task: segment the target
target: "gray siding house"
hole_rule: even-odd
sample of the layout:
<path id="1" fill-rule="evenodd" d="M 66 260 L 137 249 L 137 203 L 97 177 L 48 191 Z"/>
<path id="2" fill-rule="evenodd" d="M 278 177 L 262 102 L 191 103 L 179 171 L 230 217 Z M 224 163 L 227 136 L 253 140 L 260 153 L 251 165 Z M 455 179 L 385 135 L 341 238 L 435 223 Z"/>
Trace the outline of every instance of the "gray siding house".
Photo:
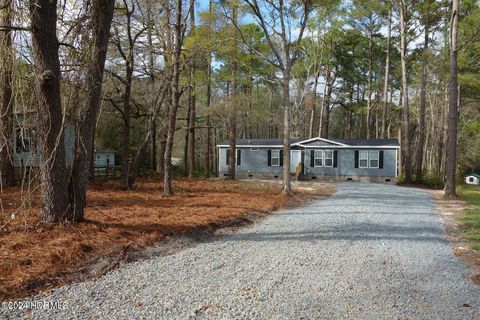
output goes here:
<path id="1" fill-rule="evenodd" d="M 115 151 L 111 150 L 95 150 L 94 157 L 94 166 L 97 167 L 113 167 L 115 164 Z"/>
<path id="2" fill-rule="evenodd" d="M 38 147 L 37 137 L 35 133 L 35 129 L 36 118 L 34 112 L 19 113 L 21 112 L 15 114 L 15 124 L 13 142 L 13 147 L 14 151 L 13 158 L 15 167 L 20 167 L 24 166 L 29 167 L 37 167 L 40 163 L 40 157 Z M 66 125 L 64 128 L 65 132 L 64 139 L 66 158 L 66 162 L 70 165 L 73 161 L 73 151 L 75 139 L 75 130 L 71 125 Z"/>
<path id="3" fill-rule="evenodd" d="M 394 182 L 397 175 L 398 154 L 399 146 L 398 141 L 394 139 L 340 139 L 332 140 L 319 138 L 304 140 L 293 140 L 291 144 L 291 174 L 295 173 L 298 165 L 302 164 L 303 168 L 301 176 L 302 179 L 351 180 L 357 181 L 362 180 L 380 182 Z M 283 162 L 283 141 L 272 139 L 237 139 L 236 162 L 236 174 L 238 178 L 282 178 Z M 219 157 L 218 161 L 219 177 L 228 177 L 228 158 L 229 150 L 228 139 L 217 145 Z"/>

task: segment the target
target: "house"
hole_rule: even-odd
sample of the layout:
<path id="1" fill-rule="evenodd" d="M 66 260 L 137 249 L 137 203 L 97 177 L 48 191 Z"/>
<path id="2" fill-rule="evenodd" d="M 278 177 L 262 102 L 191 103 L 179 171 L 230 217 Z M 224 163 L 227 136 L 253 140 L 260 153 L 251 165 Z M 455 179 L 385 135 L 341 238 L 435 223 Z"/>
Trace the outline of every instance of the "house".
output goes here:
<path id="1" fill-rule="evenodd" d="M 341 139 L 331 140 L 318 137 L 306 140 L 292 140 L 291 145 L 291 162 L 290 173 L 294 174 L 299 164 L 304 165 L 301 174 L 301 179 L 363 180 L 381 182 L 394 182 L 397 176 L 398 156 L 400 147 L 396 139 Z M 236 177 L 241 178 L 282 178 L 283 162 L 283 140 L 275 139 L 237 139 L 236 160 Z M 219 157 L 218 161 L 219 177 L 228 177 L 229 142 L 226 140 L 217 145 Z"/>
<path id="2" fill-rule="evenodd" d="M 467 184 L 476 185 L 480 184 L 480 176 L 476 174 L 473 173 L 468 175 L 465 178 L 465 183 Z"/>
<path id="3" fill-rule="evenodd" d="M 94 155 L 94 166 L 97 167 L 113 167 L 115 164 L 115 151 L 111 150 L 95 150 Z"/>
<path id="4" fill-rule="evenodd" d="M 20 167 L 24 166 L 31 167 L 37 167 L 40 163 L 40 153 L 39 155 L 37 136 L 35 132 L 36 128 L 35 124 L 36 120 L 35 112 L 19 112 L 15 114 L 15 121 L 13 137 L 13 148 L 14 152 L 13 157 L 15 167 Z M 64 136 L 64 141 L 67 165 L 73 163 L 73 151 L 75 140 L 75 129 L 69 125 L 64 126 L 65 133 Z"/>

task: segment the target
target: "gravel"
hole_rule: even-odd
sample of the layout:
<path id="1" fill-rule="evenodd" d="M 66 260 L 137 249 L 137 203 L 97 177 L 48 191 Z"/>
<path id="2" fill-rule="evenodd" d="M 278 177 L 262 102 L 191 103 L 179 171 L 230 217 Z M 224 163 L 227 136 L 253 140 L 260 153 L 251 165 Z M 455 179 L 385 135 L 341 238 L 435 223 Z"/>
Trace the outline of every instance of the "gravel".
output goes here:
<path id="1" fill-rule="evenodd" d="M 480 291 L 467 276 L 467 269 L 454 255 L 445 235 L 429 194 L 420 190 L 380 184 L 356 183 L 343 183 L 338 186 L 338 192 L 330 198 L 313 202 L 304 207 L 283 212 L 271 216 L 262 222 L 234 234 L 210 238 L 199 245 L 168 256 L 130 263 L 96 280 L 61 287 L 44 296 L 33 297 L 29 300 L 61 301 L 66 303 L 66 310 L 35 310 L 30 314 L 20 311 L 0 310 L 0 317 L 15 318 L 22 316 L 38 319 L 319 319 L 480 319 Z"/>

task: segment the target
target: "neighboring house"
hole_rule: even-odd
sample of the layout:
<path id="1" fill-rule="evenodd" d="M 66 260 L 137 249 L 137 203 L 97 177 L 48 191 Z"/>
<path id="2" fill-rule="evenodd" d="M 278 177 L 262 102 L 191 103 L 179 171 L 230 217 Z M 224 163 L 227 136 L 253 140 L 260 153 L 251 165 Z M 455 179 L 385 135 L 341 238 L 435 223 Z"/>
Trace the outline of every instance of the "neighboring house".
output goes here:
<path id="1" fill-rule="evenodd" d="M 303 169 L 301 178 L 306 179 L 363 180 L 382 182 L 393 182 L 397 176 L 398 152 L 400 147 L 396 139 L 343 139 L 331 140 L 319 138 L 304 140 L 293 140 L 291 144 L 291 162 L 290 173 L 294 174 L 298 165 L 303 163 Z M 236 177 L 241 178 L 281 178 L 283 167 L 283 140 L 267 139 L 237 139 L 236 162 Z M 219 177 L 228 177 L 228 160 L 229 150 L 228 139 L 217 145 L 219 149 Z"/>
<path id="2" fill-rule="evenodd" d="M 470 174 L 465 177 L 465 183 L 468 184 L 476 185 L 480 184 L 480 176 L 476 174 Z"/>
<path id="3" fill-rule="evenodd" d="M 39 165 L 40 161 L 36 131 L 36 118 L 34 112 L 28 112 L 24 113 L 15 113 L 15 121 L 13 142 L 14 156 L 14 164 L 16 167 L 27 166 L 35 167 Z M 73 160 L 73 152 L 75 136 L 75 131 L 73 127 L 67 124 L 64 128 L 65 132 L 64 139 L 66 158 L 67 164 L 71 164 Z"/>
<path id="4" fill-rule="evenodd" d="M 115 151 L 111 150 L 95 150 L 94 155 L 94 166 L 97 167 L 113 167 L 115 164 Z"/>

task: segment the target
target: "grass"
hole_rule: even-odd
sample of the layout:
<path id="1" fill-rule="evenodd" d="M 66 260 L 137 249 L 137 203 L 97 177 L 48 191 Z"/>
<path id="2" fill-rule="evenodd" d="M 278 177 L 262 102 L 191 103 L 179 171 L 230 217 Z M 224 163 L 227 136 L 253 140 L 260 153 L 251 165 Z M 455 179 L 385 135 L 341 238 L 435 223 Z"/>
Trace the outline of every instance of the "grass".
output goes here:
<path id="1" fill-rule="evenodd" d="M 463 212 L 463 214 L 459 217 L 459 221 L 465 226 L 465 231 L 464 235 L 466 240 L 468 240 L 471 248 L 475 250 L 480 250 L 480 187 L 473 185 L 459 185 L 457 190 L 458 195 L 464 199 L 469 205 Z"/>

